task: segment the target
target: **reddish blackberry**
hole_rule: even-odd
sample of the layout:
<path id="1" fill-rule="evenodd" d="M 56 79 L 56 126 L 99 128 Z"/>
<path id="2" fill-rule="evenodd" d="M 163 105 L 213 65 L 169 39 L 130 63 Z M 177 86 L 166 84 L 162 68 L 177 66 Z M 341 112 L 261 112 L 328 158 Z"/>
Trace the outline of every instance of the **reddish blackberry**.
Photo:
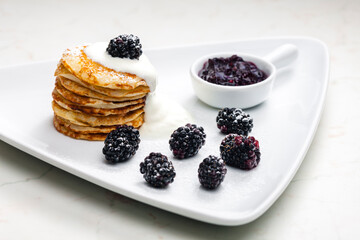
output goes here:
<path id="1" fill-rule="evenodd" d="M 106 144 L 103 148 L 103 153 L 107 161 L 111 163 L 115 163 L 122 162 L 128 159 L 134 155 L 139 147 L 140 139 L 139 131 L 131 126 L 125 125 L 121 125 L 116 129 L 110 132 L 107 136 L 104 142 Z"/>
<path id="2" fill-rule="evenodd" d="M 180 127 L 173 132 L 169 140 L 170 148 L 176 158 L 181 159 L 188 158 L 197 154 L 200 149 L 205 143 L 206 135 L 203 128 L 194 124 L 189 123 L 184 126 Z"/>
<path id="3" fill-rule="evenodd" d="M 210 189 L 214 189 L 218 187 L 224 179 L 225 175 L 227 172 L 224 161 L 221 159 L 212 155 L 209 155 L 208 157 L 203 160 L 204 161 L 200 163 L 198 171 L 198 177 L 200 182 L 203 187 Z"/>
<path id="4" fill-rule="evenodd" d="M 250 115 L 238 108 L 225 108 L 221 110 L 220 110 L 217 117 L 216 118 L 217 126 L 221 131 L 221 132 L 226 134 L 233 133 L 247 136 L 251 131 L 253 127 L 253 120 L 250 116 Z"/>
<path id="5" fill-rule="evenodd" d="M 222 141 L 220 147 L 221 158 L 224 160 L 227 165 L 233 166 L 241 169 L 248 170 L 255 168 L 258 164 L 260 160 L 261 152 L 260 154 L 259 143 L 255 138 L 251 136 L 247 137 L 235 134 L 228 134 Z"/>
<path id="6" fill-rule="evenodd" d="M 172 183 L 176 175 L 175 170 L 173 166 L 171 161 L 168 161 L 168 158 L 160 153 L 155 153 L 153 152 L 143 160 L 145 161 L 140 163 L 140 171 L 143 175 L 144 179 L 151 185 L 157 188 L 161 188 L 165 187 L 169 184 Z"/>
<path id="7" fill-rule="evenodd" d="M 110 41 L 108 46 L 106 50 L 112 57 L 126 58 L 133 59 L 139 59 L 139 58 L 142 54 L 142 46 L 138 37 L 131 34 L 130 35 L 124 34 L 123 34 L 111 40 Z"/>

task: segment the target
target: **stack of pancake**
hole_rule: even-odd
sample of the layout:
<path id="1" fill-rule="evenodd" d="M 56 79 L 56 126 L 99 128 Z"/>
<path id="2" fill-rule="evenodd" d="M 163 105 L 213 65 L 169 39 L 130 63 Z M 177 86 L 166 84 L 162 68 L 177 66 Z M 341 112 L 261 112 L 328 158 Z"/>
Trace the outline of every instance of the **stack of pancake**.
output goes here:
<path id="1" fill-rule="evenodd" d="M 88 58 L 84 52 L 85 46 L 66 50 L 63 55 L 59 63 L 55 72 L 56 80 L 55 87 L 52 94 L 53 98 L 52 106 L 54 113 L 54 117 L 53 121 L 55 128 L 60 132 L 75 139 L 96 140 L 104 140 L 109 132 L 115 129 L 118 125 L 127 124 L 138 128 L 144 123 L 144 109 L 146 94 L 151 91 L 144 80 L 133 74 L 114 71 Z"/>

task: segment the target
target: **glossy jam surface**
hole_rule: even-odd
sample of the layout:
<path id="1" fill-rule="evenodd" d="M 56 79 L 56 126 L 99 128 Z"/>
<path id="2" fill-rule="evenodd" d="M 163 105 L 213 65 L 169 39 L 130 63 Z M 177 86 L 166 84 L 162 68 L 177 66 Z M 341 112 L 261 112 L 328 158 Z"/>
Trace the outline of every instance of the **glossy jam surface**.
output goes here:
<path id="1" fill-rule="evenodd" d="M 262 81 L 266 79 L 267 75 L 254 64 L 255 63 L 245 61 L 240 56 L 234 55 L 228 58 L 214 58 L 210 59 L 204 63 L 203 68 L 198 72 L 199 77 L 211 83 L 228 86 L 241 86 L 254 84 Z"/>

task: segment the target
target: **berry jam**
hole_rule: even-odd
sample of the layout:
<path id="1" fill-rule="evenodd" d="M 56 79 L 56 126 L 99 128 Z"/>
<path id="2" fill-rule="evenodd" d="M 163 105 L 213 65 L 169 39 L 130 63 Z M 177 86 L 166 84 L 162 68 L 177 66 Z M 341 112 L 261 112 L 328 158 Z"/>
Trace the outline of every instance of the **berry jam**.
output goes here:
<path id="1" fill-rule="evenodd" d="M 211 83 L 228 86 L 240 86 L 254 84 L 264 80 L 268 77 L 262 70 L 258 69 L 254 63 L 245 61 L 240 56 L 234 55 L 228 58 L 213 58 L 204 63 L 203 68 L 199 72 L 199 77 Z"/>

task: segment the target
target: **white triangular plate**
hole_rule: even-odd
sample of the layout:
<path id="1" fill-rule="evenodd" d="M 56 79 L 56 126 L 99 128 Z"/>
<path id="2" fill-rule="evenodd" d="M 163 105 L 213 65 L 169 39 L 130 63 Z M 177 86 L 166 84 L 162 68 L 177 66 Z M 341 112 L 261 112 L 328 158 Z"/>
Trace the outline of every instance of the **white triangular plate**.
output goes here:
<path id="1" fill-rule="evenodd" d="M 299 37 L 290 38 L 270 38 L 149 50 L 145 52 L 158 71 L 159 77 L 158 91 L 171 97 L 188 110 L 194 119 L 194 123 L 203 126 L 207 134 L 206 144 L 194 158 L 180 161 L 172 158 L 167 138 L 155 140 L 142 140 L 138 152 L 131 160 L 115 165 L 106 164 L 102 152 L 103 143 L 75 140 L 58 133 L 52 125 L 51 93 L 54 86 L 53 75 L 57 61 L 50 61 L 0 68 L 0 139 L 46 162 L 96 184 L 118 193 L 148 204 L 185 216 L 202 221 L 222 225 L 240 225 L 254 220 L 266 211 L 282 193 L 297 171 L 311 143 L 321 116 L 328 82 L 329 58 L 326 46 L 316 39 Z M 193 61 L 203 55 L 215 52 L 243 52 L 261 56 L 286 43 L 292 43 L 299 48 L 299 58 L 287 68 L 279 71 L 273 91 L 269 99 L 261 105 L 247 110 L 254 119 L 254 127 L 251 135 L 259 140 L 262 155 L 259 166 L 251 171 L 244 171 L 229 167 L 224 181 L 216 191 L 207 191 L 201 187 L 197 178 L 197 171 L 200 161 L 210 154 L 219 155 L 219 145 L 224 136 L 218 131 L 215 121 L 218 110 L 210 107 L 198 100 L 191 87 L 189 68 Z M 174 165 L 177 175 L 174 182 L 165 189 L 155 189 L 148 186 L 143 179 L 139 171 L 139 164 L 151 151 L 160 152 L 167 155 Z"/>

